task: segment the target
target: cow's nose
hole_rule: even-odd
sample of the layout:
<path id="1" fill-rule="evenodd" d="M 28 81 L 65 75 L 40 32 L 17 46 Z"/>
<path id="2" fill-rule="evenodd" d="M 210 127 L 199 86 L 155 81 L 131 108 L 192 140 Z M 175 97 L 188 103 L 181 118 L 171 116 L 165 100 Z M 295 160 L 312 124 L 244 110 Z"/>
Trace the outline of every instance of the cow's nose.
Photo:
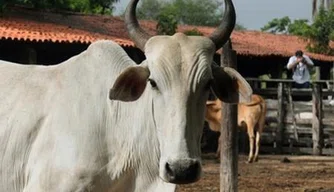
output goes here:
<path id="1" fill-rule="evenodd" d="M 199 180 L 201 171 L 201 165 L 199 161 L 198 160 L 188 159 L 185 159 L 181 160 L 175 161 L 171 163 L 166 162 L 165 167 L 166 178 L 168 182 L 178 184 L 185 184 L 192 183 L 198 180 Z"/>

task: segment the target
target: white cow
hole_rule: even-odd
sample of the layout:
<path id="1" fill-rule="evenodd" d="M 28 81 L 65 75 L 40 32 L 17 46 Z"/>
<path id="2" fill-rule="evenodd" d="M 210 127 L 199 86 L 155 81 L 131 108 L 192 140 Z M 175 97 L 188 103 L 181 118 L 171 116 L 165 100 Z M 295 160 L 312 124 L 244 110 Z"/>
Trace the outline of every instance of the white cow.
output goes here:
<path id="1" fill-rule="evenodd" d="M 243 101 L 247 102 L 251 94 L 251 89 L 244 79 L 234 70 L 227 68 L 223 69 L 211 64 L 215 51 L 229 38 L 235 22 L 235 13 L 231 0 L 226 0 L 225 20 L 211 37 L 188 37 L 179 33 L 172 36 L 161 36 L 149 37 L 139 26 L 134 14 L 137 0 L 133 0 L 127 8 L 126 21 L 129 34 L 139 48 L 145 51 L 147 59 L 138 65 L 130 59 L 121 47 L 112 41 L 101 41 L 91 44 L 86 51 L 55 66 L 22 65 L 3 61 L 0 64 L 0 192 L 79 192 L 83 191 L 104 192 L 164 192 L 175 191 L 175 184 L 183 184 L 198 181 L 201 173 L 200 150 L 200 139 L 204 122 L 204 110 L 210 86 L 221 100 L 228 102 Z"/>

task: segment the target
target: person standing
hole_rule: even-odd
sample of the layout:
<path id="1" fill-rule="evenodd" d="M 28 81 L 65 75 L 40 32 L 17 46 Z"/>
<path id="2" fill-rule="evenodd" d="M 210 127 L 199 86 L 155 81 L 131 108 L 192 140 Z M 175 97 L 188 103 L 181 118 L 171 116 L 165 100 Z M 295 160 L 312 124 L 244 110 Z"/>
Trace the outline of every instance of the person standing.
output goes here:
<path id="1" fill-rule="evenodd" d="M 293 74 L 292 79 L 293 77 L 294 83 L 294 87 L 297 88 L 309 88 L 310 86 L 310 71 L 309 73 L 310 68 L 314 66 L 314 64 L 312 60 L 300 50 L 296 50 L 295 55 L 290 57 L 290 58 L 287 65 L 287 69 L 292 70 Z"/>

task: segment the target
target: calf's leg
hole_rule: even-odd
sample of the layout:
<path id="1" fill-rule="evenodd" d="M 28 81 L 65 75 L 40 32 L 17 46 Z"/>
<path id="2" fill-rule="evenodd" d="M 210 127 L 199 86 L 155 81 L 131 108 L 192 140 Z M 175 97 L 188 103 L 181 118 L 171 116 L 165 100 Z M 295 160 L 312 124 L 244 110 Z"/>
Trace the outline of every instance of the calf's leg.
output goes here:
<path id="1" fill-rule="evenodd" d="M 247 125 L 247 130 L 249 138 L 249 152 L 248 163 L 252 163 L 253 162 L 254 154 L 254 141 L 255 137 L 254 134 L 254 127 L 252 123 L 253 122 L 248 122 L 246 123 Z"/>
<path id="2" fill-rule="evenodd" d="M 260 145 L 260 138 L 261 134 L 258 130 L 256 133 L 256 147 L 255 151 L 254 160 L 256 163 L 258 161 L 258 157 Z"/>

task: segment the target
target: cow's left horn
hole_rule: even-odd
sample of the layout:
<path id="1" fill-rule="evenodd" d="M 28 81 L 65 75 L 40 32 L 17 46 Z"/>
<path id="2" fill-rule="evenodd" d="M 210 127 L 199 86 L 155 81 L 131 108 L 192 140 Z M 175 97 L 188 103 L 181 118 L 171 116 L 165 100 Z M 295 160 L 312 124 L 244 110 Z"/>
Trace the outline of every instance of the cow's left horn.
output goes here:
<path id="1" fill-rule="evenodd" d="M 142 29 L 139 25 L 138 21 L 136 17 L 136 7 L 139 0 L 131 0 L 128 5 L 125 12 L 125 24 L 130 38 L 135 42 L 136 46 L 144 52 L 145 45 L 147 41 L 151 36 Z"/>
<path id="2" fill-rule="evenodd" d="M 236 21 L 236 16 L 234 6 L 232 2 L 232 0 L 225 0 L 225 9 L 223 18 L 222 22 L 217 28 L 210 36 L 210 39 L 214 42 L 216 46 L 216 50 L 220 49 L 227 41 L 229 38 L 234 28 Z"/>

